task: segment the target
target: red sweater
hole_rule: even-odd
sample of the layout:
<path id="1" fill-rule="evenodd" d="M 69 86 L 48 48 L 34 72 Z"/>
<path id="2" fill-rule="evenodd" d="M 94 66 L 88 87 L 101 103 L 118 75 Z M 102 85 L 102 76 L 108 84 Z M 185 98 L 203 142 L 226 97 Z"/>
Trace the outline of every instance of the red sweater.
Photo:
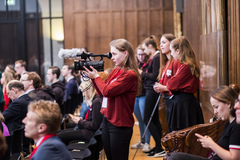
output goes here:
<path id="1" fill-rule="evenodd" d="M 190 93 L 194 94 L 199 88 L 199 81 L 197 77 L 191 74 L 190 66 L 187 64 L 181 64 L 181 65 L 178 69 L 175 75 L 170 79 L 168 81 L 166 85 L 169 90 L 173 92 L 176 91 L 184 92 L 189 93 Z"/>
<path id="2" fill-rule="evenodd" d="M 6 89 L 6 85 L 4 88 L 4 102 L 5 100 L 4 110 L 6 110 L 8 108 L 10 99 L 7 94 Z"/>
<path id="3" fill-rule="evenodd" d="M 101 113 L 105 115 L 109 122 L 118 127 L 133 127 L 134 123 L 133 112 L 137 89 L 137 77 L 134 71 L 130 70 L 121 70 L 119 75 L 118 72 L 121 68 L 117 67 L 112 70 L 112 71 L 108 77 L 105 81 L 105 82 L 99 77 L 95 78 L 97 79 L 92 80 L 95 88 L 100 96 L 107 97 L 107 107 L 105 108 L 101 107 Z"/>
<path id="4" fill-rule="evenodd" d="M 163 70 L 162 76 L 160 80 L 160 82 L 162 85 L 166 85 L 167 81 L 173 77 L 176 73 L 180 65 L 181 65 L 179 61 L 177 60 L 171 60 L 173 61 L 169 64 L 168 65 L 169 61 L 168 61 Z M 171 91 L 167 91 L 169 92 L 164 92 L 164 93 L 169 95 L 170 96 L 172 95 Z"/>

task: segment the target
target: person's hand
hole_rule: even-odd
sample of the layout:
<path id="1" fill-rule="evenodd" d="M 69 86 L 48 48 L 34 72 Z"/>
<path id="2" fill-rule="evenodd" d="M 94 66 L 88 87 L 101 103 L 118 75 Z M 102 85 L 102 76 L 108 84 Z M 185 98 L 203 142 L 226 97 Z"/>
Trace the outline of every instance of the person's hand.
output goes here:
<path id="1" fill-rule="evenodd" d="M 84 74 L 87 74 L 88 77 L 92 79 L 94 79 L 98 77 L 99 77 L 98 71 L 94 68 L 91 66 L 89 67 L 93 70 L 91 71 L 84 66 L 82 67 L 86 70 L 82 72 L 86 73 Z"/>
<path id="2" fill-rule="evenodd" d="M 83 119 L 82 117 L 78 117 L 74 116 L 73 118 L 72 116 L 72 121 L 73 119 L 74 123 L 78 124 L 79 121 Z"/>
<path id="3" fill-rule="evenodd" d="M 200 142 L 201 142 L 202 147 L 207 148 L 211 148 L 212 144 L 215 143 L 212 139 L 211 137 L 207 136 L 208 135 L 203 136 L 197 133 L 195 133 L 195 137 L 196 135 L 198 137 L 197 141 Z"/>
<path id="4" fill-rule="evenodd" d="M 143 71 L 140 69 L 138 69 L 139 74 L 141 75 Z"/>
<path id="5" fill-rule="evenodd" d="M 154 91 L 158 93 L 166 91 L 168 91 L 168 89 L 166 88 L 167 87 L 157 82 L 155 82 L 155 84 L 153 86 Z"/>

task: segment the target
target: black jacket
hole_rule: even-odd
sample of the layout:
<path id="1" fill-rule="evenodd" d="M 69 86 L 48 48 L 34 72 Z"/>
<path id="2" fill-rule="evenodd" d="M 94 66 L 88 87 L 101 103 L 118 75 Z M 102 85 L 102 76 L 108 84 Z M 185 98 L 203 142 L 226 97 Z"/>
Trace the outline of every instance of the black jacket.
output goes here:
<path id="1" fill-rule="evenodd" d="M 9 130 L 10 134 L 12 134 L 14 130 L 19 129 L 23 126 L 22 120 L 26 117 L 27 112 L 27 108 L 29 103 L 31 100 L 31 98 L 27 95 L 29 94 L 23 94 L 23 95 L 12 102 L 9 106 L 3 113 L 3 115 L 5 119 L 5 123 Z"/>
<path id="2" fill-rule="evenodd" d="M 55 101 L 55 96 L 51 87 L 46 85 L 47 86 L 42 86 L 42 88 L 39 88 L 39 89 L 37 93 L 38 100 L 46 100 Z"/>
<path id="3" fill-rule="evenodd" d="M 56 102 L 59 104 L 60 108 L 63 104 L 64 95 L 65 87 L 64 83 L 60 81 L 56 82 L 51 85 L 52 90 L 53 88 L 53 93 L 55 94 L 55 98 Z"/>

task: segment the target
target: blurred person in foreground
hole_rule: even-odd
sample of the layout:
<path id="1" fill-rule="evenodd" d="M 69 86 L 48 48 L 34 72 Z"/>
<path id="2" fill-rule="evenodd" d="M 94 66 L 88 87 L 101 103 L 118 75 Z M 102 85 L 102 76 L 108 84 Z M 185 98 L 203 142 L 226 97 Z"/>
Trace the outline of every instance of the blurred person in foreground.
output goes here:
<path id="1" fill-rule="evenodd" d="M 62 160 L 72 160 L 72 158 L 69 152 L 66 147 L 57 136 L 57 133 L 60 127 L 62 118 L 58 104 L 51 101 L 38 100 L 40 101 L 31 102 L 28 107 L 28 111 L 27 115 L 23 120 L 24 125 L 25 123 L 25 136 L 33 139 L 36 145 L 36 146 L 31 155 L 30 156 L 29 160 L 47 160 L 45 159 L 57 160 L 61 159 Z"/>

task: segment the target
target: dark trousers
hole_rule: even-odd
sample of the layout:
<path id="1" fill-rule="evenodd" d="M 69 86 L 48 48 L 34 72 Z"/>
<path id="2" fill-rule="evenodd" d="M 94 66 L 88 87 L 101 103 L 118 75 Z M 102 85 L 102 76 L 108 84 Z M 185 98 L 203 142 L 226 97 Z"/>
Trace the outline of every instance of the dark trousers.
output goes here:
<path id="1" fill-rule="evenodd" d="M 132 127 L 117 127 L 113 125 L 108 121 L 106 117 L 103 118 L 102 127 L 102 137 L 104 150 L 106 154 L 108 160 L 128 160 L 129 152 L 129 148 L 131 137 L 132 137 L 133 129 Z"/>
<path id="2" fill-rule="evenodd" d="M 157 107 L 153 115 L 152 120 L 151 120 L 148 128 L 151 134 L 152 135 L 156 145 L 156 151 L 158 152 L 163 150 L 161 144 L 162 130 L 162 126 L 159 119 L 158 111 L 158 107 Z M 146 93 L 145 109 L 144 112 L 144 123 L 147 125 L 152 113 L 156 103 L 159 96 L 159 94 L 154 91 L 147 90 Z"/>

